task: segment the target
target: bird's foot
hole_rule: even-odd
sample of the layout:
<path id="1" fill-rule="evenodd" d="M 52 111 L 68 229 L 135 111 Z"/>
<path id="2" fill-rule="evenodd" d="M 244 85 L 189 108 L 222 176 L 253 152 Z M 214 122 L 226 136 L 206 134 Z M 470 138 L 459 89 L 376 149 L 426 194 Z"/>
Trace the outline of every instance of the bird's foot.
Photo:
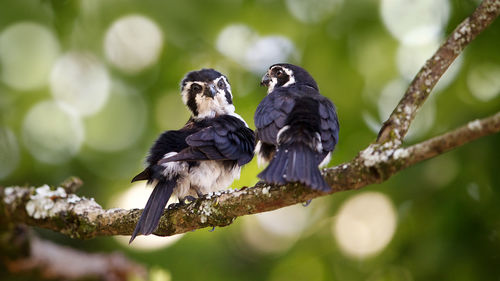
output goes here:
<path id="1" fill-rule="evenodd" d="M 204 197 L 205 194 L 204 194 L 200 191 L 197 189 L 195 189 L 195 190 L 197 194 L 198 198 L 200 198 Z"/>
<path id="2" fill-rule="evenodd" d="M 189 195 L 179 200 L 179 204 L 182 205 L 188 205 L 192 203 L 198 199 L 192 196 Z"/>
<path id="3" fill-rule="evenodd" d="M 312 201 L 312 199 L 308 200 L 306 202 L 302 203 L 303 207 L 305 207 L 309 206 Z"/>

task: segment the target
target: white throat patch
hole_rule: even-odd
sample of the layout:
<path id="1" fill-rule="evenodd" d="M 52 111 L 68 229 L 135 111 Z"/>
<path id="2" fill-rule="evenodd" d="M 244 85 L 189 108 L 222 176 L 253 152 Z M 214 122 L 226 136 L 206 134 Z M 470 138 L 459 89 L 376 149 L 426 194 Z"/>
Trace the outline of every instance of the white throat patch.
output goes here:
<path id="1" fill-rule="evenodd" d="M 286 83 L 281 86 L 282 87 L 287 87 L 291 85 L 295 84 L 296 81 L 292 70 L 284 67 L 281 67 L 287 75 L 288 75 L 289 79 Z M 274 90 L 276 85 L 277 85 L 278 81 L 277 77 L 272 77 L 270 82 L 269 85 L 267 93 L 269 94 L 270 93 Z"/>
<path id="2" fill-rule="evenodd" d="M 289 77 L 289 80 L 281 87 L 287 87 L 295 83 L 296 81 L 293 74 L 293 71 L 287 68 L 282 67 L 285 72 Z"/>
<path id="3" fill-rule="evenodd" d="M 216 115 L 233 114 L 235 110 L 235 106 L 227 101 L 225 91 L 216 87 L 217 92 L 213 98 L 207 97 L 200 93 L 195 96 L 196 108 L 198 112 L 198 116 L 192 116 L 197 119 L 204 118 L 212 118 L 216 116 Z M 206 84 L 203 82 L 187 82 L 181 94 L 182 98 L 184 104 L 187 105 L 189 97 L 189 91 L 188 91 L 193 83 Z M 216 86 L 218 81 L 222 78 L 226 84 L 226 88 L 231 94 L 231 88 L 225 77 L 221 77 L 214 81 Z M 232 93 L 231 96 L 232 99 Z"/>

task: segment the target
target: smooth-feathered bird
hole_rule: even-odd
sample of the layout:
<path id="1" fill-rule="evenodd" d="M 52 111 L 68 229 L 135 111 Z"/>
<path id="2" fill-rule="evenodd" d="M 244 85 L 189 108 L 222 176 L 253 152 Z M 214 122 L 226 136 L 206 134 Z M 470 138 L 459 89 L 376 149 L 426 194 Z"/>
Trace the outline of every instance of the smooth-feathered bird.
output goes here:
<path id="1" fill-rule="evenodd" d="M 256 152 L 260 163 L 271 162 L 258 176 L 263 180 L 270 183 L 283 184 L 290 182 L 299 182 L 315 190 L 328 191 L 330 187 L 321 176 L 318 166 L 326 165 L 330 160 L 331 153 L 338 142 L 339 124 L 335 107 L 331 101 L 320 94 L 317 83 L 307 71 L 300 67 L 290 64 L 275 64 L 270 67 L 260 83 L 268 88 L 268 94 L 261 102 L 257 108 L 254 118 L 257 138 Z"/>
<path id="2" fill-rule="evenodd" d="M 130 242 L 139 234 L 149 235 L 157 228 L 160 218 L 169 199 L 173 193 L 182 202 L 189 197 L 199 197 L 205 194 L 225 189 L 240 175 L 241 166 L 251 161 L 253 157 L 255 138 L 254 133 L 240 116 L 235 113 L 230 85 L 226 76 L 212 69 L 204 69 L 197 71 L 189 72 L 181 82 L 182 100 L 191 112 L 191 117 L 182 129 L 167 131 L 160 135 L 150 150 L 145 170 L 133 178 L 132 182 L 146 179 L 148 183 L 155 186 L 132 235 Z"/>

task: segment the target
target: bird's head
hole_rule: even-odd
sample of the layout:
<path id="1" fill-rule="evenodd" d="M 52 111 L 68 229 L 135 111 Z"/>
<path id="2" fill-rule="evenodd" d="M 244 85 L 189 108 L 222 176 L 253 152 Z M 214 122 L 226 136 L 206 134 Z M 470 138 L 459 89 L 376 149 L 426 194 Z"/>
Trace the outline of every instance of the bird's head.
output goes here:
<path id="1" fill-rule="evenodd" d="M 317 84 L 310 74 L 304 69 L 298 66 L 284 63 L 271 65 L 267 72 L 263 77 L 261 81 L 261 85 L 268 87 L 268 94 L 272 92 L 275 89 L 281 87 L 288 87 L 297 84 L 307 85 L 319 90 Z"/>
<path id="2" fill-rule="evenodd" d="M 201 69 L 201 70 L 189 72 L 181 82 L 181 89 L 182 99 L 184 103 L 192 113 L 193 118 L 198 118 L 215 117 L 216 115 L 229 114 L 233 114 L 235 109 L 232 100 L 232 94 L 230 85 L 226 76 L 213 69 Z"/>

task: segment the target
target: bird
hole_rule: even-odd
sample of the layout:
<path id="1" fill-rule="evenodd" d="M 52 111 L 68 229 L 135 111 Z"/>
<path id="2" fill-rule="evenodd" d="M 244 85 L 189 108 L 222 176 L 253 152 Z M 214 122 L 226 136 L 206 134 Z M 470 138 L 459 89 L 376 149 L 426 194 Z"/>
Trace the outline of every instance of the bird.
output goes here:
<path id="1" fill-rule="evenodd" d="M 302 67 L 286 63 L 281 63 L 270 66 L 260 83 L 267 88 L 267 94 L 257 107 L 254 117 L 257 143 L 255 150 L 259 164 L 269 164 L 258 176 L 262 180 L 269 183 L 282 184 L 293 182 L 299 182 L 314 190 L 325 192 L 331 189 L 322 176 L 318 167 L 328 164 L 339 138 L 339 123 L 335 105 L 327 98 L 320 94 L 318 85 L 312 76 Z"/>
<path id="2" fill-rule="evenodd" d="M 138 234 L 148 235 L 154 232 L 158 226 L 161 216 L 170 197 L 174 194 L 181 203 L 209 193 L 227 189 L 235 178 L 239 178 L 241 167 L 251 161 L 254 155 L 255 135 L 241 116 L 236 114 L 230 85 L 226 76 L 215 70 L 205 68 L 200 70 L 188 72 L 181 83 L 181 94 L 183 102 L 191 113 L 189 120 L 181 129 L 165 131 L 159 136 L 150 149 L 146 161 L 147 167 L 132 179 L 132 182 L 143 180 L 154 187 L 129 242 L 130 244 Z"/>

